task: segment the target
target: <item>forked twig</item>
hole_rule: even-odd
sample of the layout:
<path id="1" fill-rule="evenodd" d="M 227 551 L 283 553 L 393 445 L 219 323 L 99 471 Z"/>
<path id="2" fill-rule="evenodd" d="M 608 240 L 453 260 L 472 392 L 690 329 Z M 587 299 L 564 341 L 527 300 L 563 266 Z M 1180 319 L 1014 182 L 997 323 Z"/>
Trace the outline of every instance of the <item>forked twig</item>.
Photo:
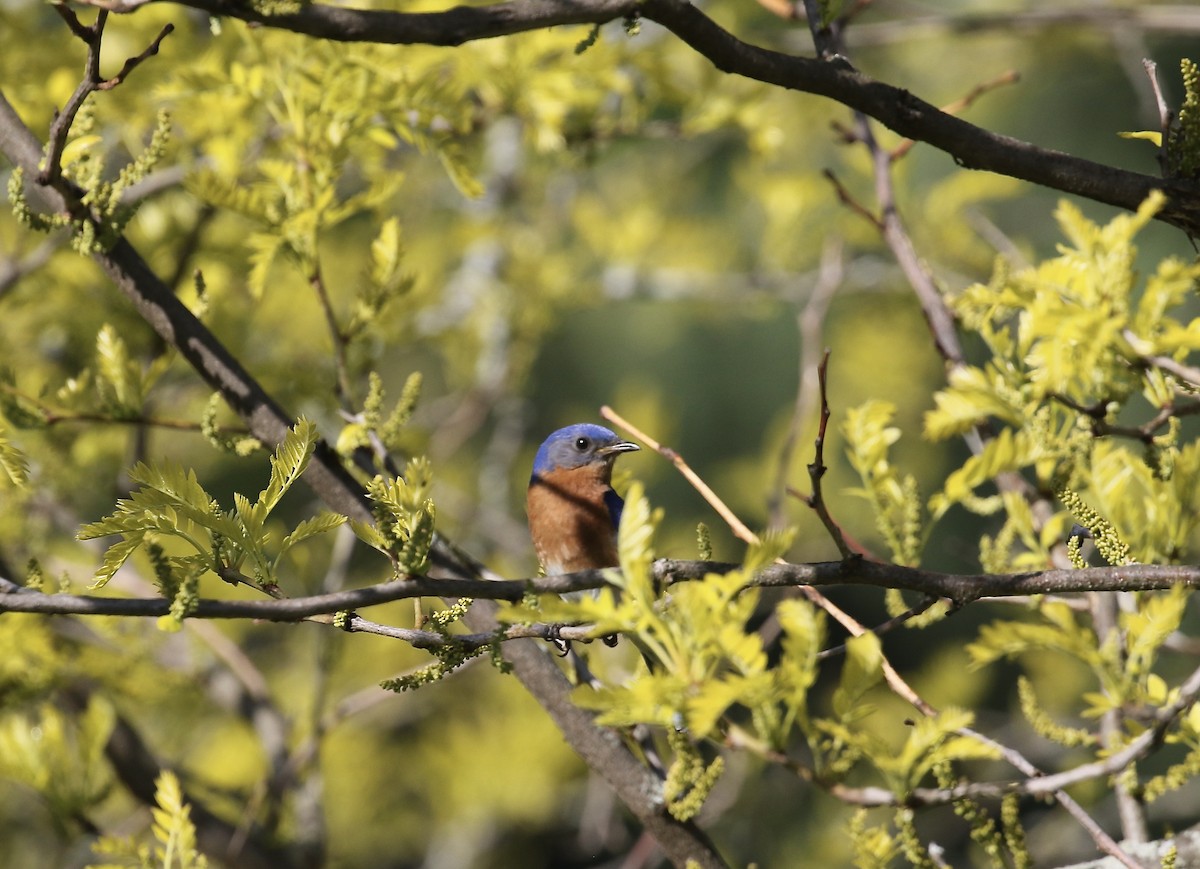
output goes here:
<path id="1" fill-rule="evenodd" d="M 818 366 L 818 375 L 820 406 L 820 412 L 817 435 L 814 440 L 814 457 L 807 467 L 811 483 L 812 493 L 807 496 L 802 496 L 804 501 L 816 514 L 833 540 L 844 560 L 862 555 L 862 551 L 855 551 L 840 527 L 832 517 L 823 496 L 822 479 L 827 470 L 824 460 L 824 446 L 828 421 L 830 417 L 830 410 L 827 398 L 827 373 L 830 351 L 826 349 Z"/>
<path id="2" fill-rule="evenodd" d="M 157 54 L 162 42 L 175 28 L 170 22 L 164 25 L 157 36 L 143 52 L 126 60 L 119 72 L 108 80 L 100 75 L 100 58 L 104 31 L 109 12 L 101 8 L 93 25 L 84 25 L 71 8 L 62 3 L 53 3 L 54 8 L 75 36 L 85 43 L 88 49 L 84 76 L 61 111 L 57 112 L 49 131 L 45 161 L 37 180 L 44 185 L 53 185 L 62 179 L 61 160 L 71 126 L 87 98 L 92 92 L 111 89 L 122 83 L 135 68 L 148 58 Z"/>

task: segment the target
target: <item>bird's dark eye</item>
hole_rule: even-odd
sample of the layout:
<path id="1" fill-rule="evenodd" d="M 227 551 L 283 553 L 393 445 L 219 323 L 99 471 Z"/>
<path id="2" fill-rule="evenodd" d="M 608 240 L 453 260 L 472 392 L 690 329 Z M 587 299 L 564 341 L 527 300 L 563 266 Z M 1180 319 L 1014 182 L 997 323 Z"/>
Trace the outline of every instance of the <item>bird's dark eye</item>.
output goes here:
<path id="1" fill-rule="evenodd" d="M 580 437 L 576 439 L 574 446 L 580 452 L 586 452 L 590 445 L 590 441 L 584 437 Z"/>

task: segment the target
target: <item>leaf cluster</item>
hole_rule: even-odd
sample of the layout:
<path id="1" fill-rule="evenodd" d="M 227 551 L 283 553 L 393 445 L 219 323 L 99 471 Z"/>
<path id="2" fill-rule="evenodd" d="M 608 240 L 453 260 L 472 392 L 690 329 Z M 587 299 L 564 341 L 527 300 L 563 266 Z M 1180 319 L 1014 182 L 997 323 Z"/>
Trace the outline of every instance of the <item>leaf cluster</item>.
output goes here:
<path id="1" fill-rule="evenodd" d="M 870 632 L 849 639 L 837 685 L 827 704 L 813 705 L 826 633 L 824 615 L 805 599 L 781 601 L 773 610 L 782 632 L 776 656 L 769 658 L 760 634 L 750 626 L 760 603 L 760 592 L 750 583 L 754 575 L 789 547 L 792 532 L 766 535 L 761 544 L 750 547 L 741 569 L 661 589 L 652 581 L 653 535 L 658 518 L 636 482 L 629 491 L 619 530 L 620 571 L 596 597 L 577 601 L 543 597 L 535 608 L 517 605 L 500 614 L 506 622 L 533 619 L 594 623 L 596 636 L 619 632 L 634 641 L 646 666 L 619 685 L 583 686 L 574 692 L 577 703 L 597 711 L 601 722 L 615 726 L 654 725 L 666 729 L 677 757 L 668 781 L 673 798 L 686 798 L 678 810 L 691 815 L 697 794 L 706 794 L 720 769 L 700 761 L 697 742 L 726 742 L 776 761 L 799 740 L 807 758 L 805 776 L 830 786 L 870 770 L 898 794 L 908 794 L 940 764 L 995 757 L 994 749 L 959 732 L 972 721 L 970 711 L 950 709 L 912 724 L 901 743 L 876 735 L 864 723 L 874 711 L 873 693 L 883 678 L 883 656 L 879 638 Z"/>
<path id="2" fill-rule="evenodd" d="M 314 424 L 302 419 L 281 441 L 270 461 L 270 480 L 254 502 L 240 493 L 234 493 L 234 508 L 226 510 L 202 487 L 194 471 L 172 464 L 157 466 L 140 464 L 129 473 L 132 480 L 141 486 L 126 499 L 118 500 L 116 511 L 103 519 L 83 526 L 77 534 L 83 540 L 119 534 L 122 540 L 108 548 L 102 565 L 96 572 L 92 588 L 103 587 L 135 551 L 169 540 L 173 549 L 158 548 L 153 559 L 160 579 L 160 590 L 172 597 L 172 615 L 162 621 L 163 627 L 177 627 L 196 601 L 196 582 L 203 573 L 211 573 L 228 582 L 239 582 L 246 576 L 259 588 L 274 594 L 278 586 L 280 562 L 293 546 L 345 523 L 345 517 L 328 512 L 302 521 L 275 543 L 276 534 L 266 522 L 287 491 L 296 483 L 311 458 L 318 436 Z"/>
<path id="3" fill-rule="evenodd" d="M 432 484 L 432 466 L 426 458 L 416 457 L 409 461 L 402 476 L 387 478 L 378 475 L 366 485 L 376 521 L 374 525 L 351 519 L 351 526 L 360 539 L 392 558 L 399 574 L 422 575 L 427 567 L 435 530 L 436 507 L 430 495 Z"/>
<path id="4" fill-rule="evenodd" d="M 59 161 L 63 176 L 82 190 L 82 212 L 45 215 L 35 212 L 25 198 L 23 168 L 16 167 L 8 179 L 8 196 L 16 219 L 30 229 L 46 233 L 62 228 L 69 228 L 72 246 L 83 255 L 108 249 L 118 240 L 137 211 L 138 202 L 129 200 L 128 192 L 134 185 L 146 179 L 165 154 L 171 131 L 169 116 L 160 110 L 145 149 L 121 167 L 114 179 L 105 178 L 105 163 L 99 147 L 103 142 L 103 137 L 92 132 L 93 120 L 91 113 L 83 112 L 77 118 L 69 139 L 62 151 Z"/>

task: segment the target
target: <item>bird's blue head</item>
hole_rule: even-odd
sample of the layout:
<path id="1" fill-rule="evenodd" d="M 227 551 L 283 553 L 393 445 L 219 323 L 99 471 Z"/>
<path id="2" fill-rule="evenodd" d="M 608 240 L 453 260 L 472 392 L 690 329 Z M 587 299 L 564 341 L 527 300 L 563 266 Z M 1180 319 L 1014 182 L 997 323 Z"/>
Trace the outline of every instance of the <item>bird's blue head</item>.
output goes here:
<path id="1" fill-rule="evenodd" d="M 533 477 L 556 470 L 567 470 L 594 464 L 611 464 L 620 453 L 640 449 L 636 444 L 623 440 L 610 430 L 599 425 L 583 423 L 569 426 L 555 431 L 541 444 L 535 458 L 533 469 Z"/>

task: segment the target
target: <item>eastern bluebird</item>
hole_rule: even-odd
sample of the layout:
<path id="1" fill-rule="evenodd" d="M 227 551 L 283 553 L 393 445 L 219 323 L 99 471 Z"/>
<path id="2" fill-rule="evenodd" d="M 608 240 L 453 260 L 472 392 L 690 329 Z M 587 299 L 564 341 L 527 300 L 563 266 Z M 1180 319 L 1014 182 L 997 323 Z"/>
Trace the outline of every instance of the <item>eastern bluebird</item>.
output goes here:
<path id="1" fill-rule="evenodd" d="M 532 539 L 537 556 L 547 574 L 552 575 L 587 569 L 616 566 L 618 562 L 616 534 L 624 502 L 610 486 L 614 462 L 621 453 L 640 449 L 637 445 L 623 440 L 607 428 L 592 424 L 576 424 L 556 431 L 543 442 L 536 455 L 527 493 L 527 509 Z"/>

